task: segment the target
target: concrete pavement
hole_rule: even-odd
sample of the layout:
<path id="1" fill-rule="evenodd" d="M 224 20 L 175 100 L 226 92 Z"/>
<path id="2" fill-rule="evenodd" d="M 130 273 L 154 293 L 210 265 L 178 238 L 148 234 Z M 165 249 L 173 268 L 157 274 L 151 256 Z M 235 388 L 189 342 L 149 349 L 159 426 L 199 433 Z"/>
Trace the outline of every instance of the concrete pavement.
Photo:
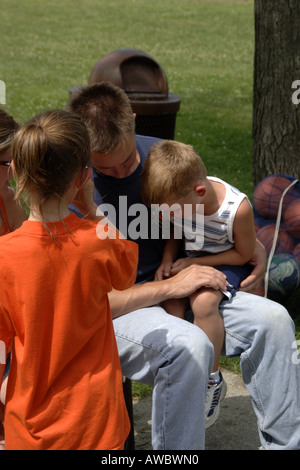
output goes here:
<path id="1" fill-rule="evenodd" d="M 227 384 L 227 394 L 221 405 L 221 409 L 219 418 L 215 424 L 206 431 L 206 450 L 258 450 L 260 443 L 257 430 L 256 417 L 253 410 L 249 393 L 246 389 L 240 376 L 232 372 L 226 370 L 222 370 L 223 376 Z M 151 397 L 147 397 L 133 403 L 133 407 L 135 430 L 135 446 L 136 450 L 152 450 L 151 443 L 151 411 L 152 401 Z"/>

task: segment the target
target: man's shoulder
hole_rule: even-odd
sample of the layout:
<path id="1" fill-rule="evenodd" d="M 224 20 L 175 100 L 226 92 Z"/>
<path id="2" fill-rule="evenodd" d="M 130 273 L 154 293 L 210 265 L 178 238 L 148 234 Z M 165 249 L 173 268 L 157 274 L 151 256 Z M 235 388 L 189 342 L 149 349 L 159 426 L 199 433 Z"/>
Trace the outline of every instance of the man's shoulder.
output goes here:
<path id="1" fill-rule="evenodd" d="M 142 143 L 143 143 L 147 144 L 151 146 L 154 143 L 163 139 L 157 138 L 159 137 L 148 136 L 144 135 L 136 134 L 136 138 L 137 142 Z"/>
<path id="2" fill-rule="evenodd" d="M 149 152 L 149 151 L 153 144 L 162 139 L 154 137 L 136 134 L 136 140 L 137 148 L 141 157 L 142 160 L 146 158 Z"/>

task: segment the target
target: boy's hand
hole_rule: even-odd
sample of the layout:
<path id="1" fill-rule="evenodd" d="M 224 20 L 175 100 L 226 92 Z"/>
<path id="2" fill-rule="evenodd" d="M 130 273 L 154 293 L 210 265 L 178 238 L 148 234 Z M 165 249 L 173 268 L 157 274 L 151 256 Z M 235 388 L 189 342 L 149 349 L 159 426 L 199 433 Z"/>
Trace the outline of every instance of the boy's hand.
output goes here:
<path id="1" fill-rule="evenodd" d="M 158 268 L 155 275 L 155 280 L 158 281 L 162 280 L 166 278 L 170 277 L 171 273 L 172 261 L 164 261 L 166 262 L 162 262 L 160 266 Z"/>
<path id="2" fill-rule="evenodd" d="M 171 269 L 171 274 L 174 275 L 181 271 L 182 270 L 193 264 L 190 258 L 180 258 L 173 263 Z"/>
<path id="3" fill-rule="evenodd" d="M 256 245 L 255 252 L 253 258 L 248 262 L 254 266 L 253 270 L 249 276 L 245 280 L 241 282 L 240 286 L 240 290 L 247 292 L 255 292 L 260 285 L 264 277 L 266 265 L 267 256 L 266 251 L 263 245 L 257 240 Z"/>

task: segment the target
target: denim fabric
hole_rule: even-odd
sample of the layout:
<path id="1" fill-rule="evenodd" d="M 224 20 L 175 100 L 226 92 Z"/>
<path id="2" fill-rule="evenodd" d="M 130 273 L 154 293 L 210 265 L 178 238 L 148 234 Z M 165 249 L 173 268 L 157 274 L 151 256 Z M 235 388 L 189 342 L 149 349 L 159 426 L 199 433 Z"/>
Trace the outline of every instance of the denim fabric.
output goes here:
<path id="1" fill-rule="evenodd" d="M 152 416 L 152 445 L 154 450 L 200 450 L 205 448 L 204 407 L 208 377 L 212 367 L 214 354 L 212 345 L 203 331 L 189 322 L 169 315 L 160 307 L 155 306 L 148 308 L 140 309 L 115 319 L 114 324 L 123 375 L 131 379 L 154 385 Z M 264 298 L 241 292 L 237 292 L 233 299 L 221 302 L 220 309 L 226 330 L 224 352 L 228 356 L 240 356 L 242 377 L 251 395 L 255 412 L 257 416 L 261 444 L 264 449 L 300 449 L 300 361 L 292 360 L 294 352 L 293 347 L 295 343 L 294 325 L 286 310 L 280 305 Z"/>

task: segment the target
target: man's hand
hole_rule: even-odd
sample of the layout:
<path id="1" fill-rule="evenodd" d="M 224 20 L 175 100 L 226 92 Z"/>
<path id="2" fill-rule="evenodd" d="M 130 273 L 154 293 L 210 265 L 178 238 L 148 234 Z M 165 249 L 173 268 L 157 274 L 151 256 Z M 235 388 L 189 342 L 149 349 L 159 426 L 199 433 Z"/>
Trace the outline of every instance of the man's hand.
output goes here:
<path id="1" fill-rule="evenodd" d="M 155 305 L 169 299 L 182 298 L 189 296 L 201 287 L 209 287 L 217 290 L 219 289 L 223 291 L 227 289 L 227 283 L 225 274 L 211 267 L 197 265 L 193 265 L 184 269 L 174 276 L 160 281 L 147 282 L 142 284 L 136 284 L 130 288 L 123 291 L 112 290 L 108 295 L 113 319 L 117 317 L 138 309 Z"/>
<path id="2" fill-rule="evenodd" d="M 213 267 L 196 265 L 192 265 L 183 269 L 174 276 L 165 281 L 168 285 L 168 298 L 182 298 L 190 295 L 202 287 L 209 287 L 218 290 L 226 290 L 228 284 L 226 279 L 226 275 Z"/>

